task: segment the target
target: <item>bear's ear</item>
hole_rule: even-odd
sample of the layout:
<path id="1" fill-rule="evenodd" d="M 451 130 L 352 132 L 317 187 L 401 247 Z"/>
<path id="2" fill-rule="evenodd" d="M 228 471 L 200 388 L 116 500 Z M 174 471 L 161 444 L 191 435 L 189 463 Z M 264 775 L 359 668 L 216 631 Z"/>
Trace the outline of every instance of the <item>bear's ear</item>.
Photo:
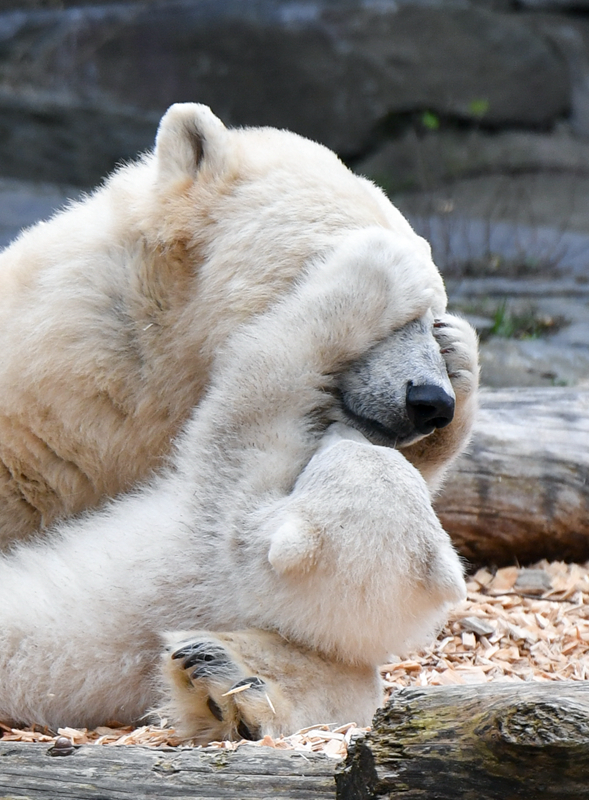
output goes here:
<path id="1" fill-rule="evenodd" d="M 312 568 L 315 562 L 319 546 L 319 539 L 318 532 L 299 516 L 291 513 L 288 518 L 272 535 L 268 559 L 274 570 L 280 574 L 296 571 L 305 572 Z"/>
<path id="2" fill-rule="evenodd" d="M 227 130 L 223 124 L 206 105 L 191 103 L 179 103 L 171 106 L 161 120 L 156 139 L 155 151 L 158 167 L 159 180 L 165 183 L 188 178 L 195 178 L 200 169 L 206 164 L 214 174 L 220 172 L 223 168 L 225 158 Z"/>

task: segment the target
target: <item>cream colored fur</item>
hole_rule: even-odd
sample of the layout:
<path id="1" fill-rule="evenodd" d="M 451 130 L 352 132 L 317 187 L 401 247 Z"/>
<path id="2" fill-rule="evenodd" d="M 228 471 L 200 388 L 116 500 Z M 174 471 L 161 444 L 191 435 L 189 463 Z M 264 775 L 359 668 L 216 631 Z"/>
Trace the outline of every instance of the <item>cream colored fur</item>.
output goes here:
<path id="1" fill-rule="evenodd" d="M 425 244 L 374 186 L 350 174 L 328 150 L 286 132 L 263 130 L 227 131 L 207 108 L 174 106 L 162 120 L 155 155 L 122 170 L 91 198 L 27 233 L 3 254 L 0 340 L 3 345 L 0 449 L 5 467 L 0 504 L 0 525 L 6 545 L 29 536 L 38 526 L 92 505 L 129 487 L 161 465 L 171 439 L 195 406 L 169 467 L 148 485 L 85 517 L 59 525 L 0 560 L 0 720 L 56 725 L 135 720 L 157 701 L 161 636 L 166 630 L 171 653 L 163 660 L 168 706 L 187 734 L 200 738 L 286 732 L 317 720 L 368 722 L 381 695 L 376 669 L 379 659 L 429 635 L 464 591 L 460 564 L 432 509 L 424 476 L 433 487 L 466 440 L 474 411 L 477 379 L 476 338 L 465 322 L 446 315 L 443 285 Z M 416 318 L 423 320 L 456 396 L 456 422 L 399 451 L 373 445 L 341 423 L 336 390 L 338 373 Z M 232 685 L 255 677 L 246 691 L 226 696 Z"/>
<path id="2" fill-rule="evenodd" d="M 329 150 L 290 133 L 268 129 L 229 130 L 204 106 L 174 105 L 161 122 L 155 154 L 120 170 L 91 196 L 24 234 L 0 256 L 0 541 L 0 547 L 128 489 L 161 466 L 175 435 L 203 394 L 214 355 L 237 325 L 263 310 L 301 275 L 310 259 L 328 252 L 347 231 L 377 225 L 399 234 L 411 249 L 430 265 L 429 281 L 443 299 L 443 285 L 430 259 L 427 245 L 373 185 L 351 174 Z"/>

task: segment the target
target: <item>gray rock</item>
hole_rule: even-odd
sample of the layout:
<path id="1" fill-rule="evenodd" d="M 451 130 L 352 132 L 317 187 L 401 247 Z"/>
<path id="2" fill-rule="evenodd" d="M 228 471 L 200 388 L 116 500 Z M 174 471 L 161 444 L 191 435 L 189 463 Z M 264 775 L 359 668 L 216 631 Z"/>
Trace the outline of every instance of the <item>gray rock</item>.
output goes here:
<path id="1" fill-rule="evenodd" d="M 534 568 L 525 568 L 520 570 L 518 577 L 514 586 L 515 591 L 530 595 L 541 596 L 552 589 L 552 580 L 549 574 L 545 570 Z"/>
<path id="2" fill-rule="evenodd" d="M 410 189 L 433 190 L 447 183 L 488 174 L 510 175 L 546 171 L 570 172 L 576 177 L 583 175 L 589 176 L 589 142 L 575 137 L 564 129 L 552 134 L 517 131 L 503 131 L 492 133 L 479 130 L 464 131 L 444 130 L 419 135 L 413 128 L 399 138 L 388 142 L 354 166 L 355 171 L 372 179 L 392 194 Z"/>
<path id="3" fill-rule="evenodd" d="M 427 191 L 416 191 L 393 195 L 393 201 L 410 220 L 418 232 L 431 242 L 436 261 L 448 274 L 489 275 L 540 275 L 573 274 L 583 278 L 589 277 L 589 177 L 573 172 L 546 172 L 510 175 L 494 174 L 464 179 Z"/>
<path id="4" fill-rule="evenodd" d="M 576 11 L 580 10 L 589 9 L 589 0 L 518 0 L 518 5 L 530 9 L 547 9 L 570 10 Z"/>
<path id="5" fill-rule="evenodd" d="M 573 131 L 578 135 L 589 137 L 589 21 L 552 14 L 537 18 L 535 28 L 543 33 L 549 41 L 553 42 L 568 67 L 571 90 L 569 120 Z M 589 1 L 585 6 L 589 10 Z"/>
<path id="6" fill-rule="evenodd" d="M 577 322 L 566 327 L 551 338 L 551 344 L 564 345 L 572 347 L 589 348 L 589 308 L 586 308 L 587 314 L 587 320 L 582 322 Z M 586 377 L 589 378 L 589 370 Z"/>
<path id="7" fill-rule="evenodd" d="M 154 119 L 173 101 L 207 102 L 228 124 L 265 124 L 286 127 L 323 142 L 345 156 L 357 154 L 371 145 L 383 120 L 418 109 L 491 124 L 548 125 L 567 110 L 569 101 L 568 68 L 549 43 L 521 17 L 463 3 L 397 3 L 392 0 L 223 0 L 173 0 L 162 2 L 73 7 L 64 10 L 14 11 L 0 14 L 0 119 L 6 119 L 0 138 L 13 139 L 0 155 L 13 176 L 54 178 L 84 185 L 97 181 L 107 163 L 150 145 Z M 75 141 L 76 154 L 56 161 L 53 155 Z M 17 135 L 10 132 L 19 128 L 27 132 L 19 151 Z"/>
<path id="8" fill-rule="evenodd" d="M 45 184 L 40 182 L 32 183 L 7 179 L 0 179 L 0 247 L 7 245 L 15 238 L 22 229 L 39 221 L 48 219 L 55 211 L 66 205 L 68 201 L 76 199 L 79 195 L 79 191 L 73 187 L 64 185 Z"/>
<path id="9" fill-rule="evenodd" d="M 16 178 L 91 187 L 112 171 L 119 162 L 135 158 L 139 153 L 152 147 L 160 115 L 128 108 L 70 101 L 58 104 L 38 96 L 18 97 L 0 92 L 0 160 L 2 175 Z"/>
<path id="10" fill-rule="evenodd" d="M 481 346 L 481 374 L 483 386 L 493 387 L 589 385 L 589 348 L 576 348 L 542 339 L 526 340 L 516 340 L 493 337 Z"/>
<path id="11" fill-rule="evenodd" d="M 481 375 L 483 384 L 490 387 L 545 386 L 564 385 L 589 387 L 589 284 L 571 280 L 487 279 L 447 280 L 447 287 L 452 310 L 462 313 L 475 325 L 481 336 Z M 495 324 L 499 318 L 505 316 L 521 320 L 526 324 L 533 321 L 540 323 L 532 338 L 517 339 L 512 336 L 489 335 L 489 318 Z"/>
<path id="12" fill-rule="evenodd" d="M 544 226 L 564 230 L 589 232 L 589 176 L 581 172 L 552 172 L 548 171 L 517 174 L 491 174 L 457 180 L 450 185 L 432 189 L 428 191 L 410 192 L 394 195 L 393 201 L 409 215 L 425 216 L 442 213 L 451 227 L 453 218 L 467 218 L 491 221 L 507 221 L 537 227 Z"/>
<path id="13" fill-rule="evenodd" d="M 475 328 L 479 335 L 486 335 L 491 330 L 494 325 L 494 320 L 488 317 L 470 313 L 466 311 L 462 311 L 461 315 Z"/>
<path id="14" fill-rule="evenodd" d="M 589 348 L 589 332 L 585 327 L 589 320 L 589 297 L 587 293 L 587 288 L 585 284 L 584 291 L 578 291 L 577 296 L 568 298 L 550 295 L 550 289 L 544 297 L 535 298 L 534 302 L 537 309 L 541 312 L 549 315 L 556 319 L 566 320 L 569 324 L 560 331 L 552 336 L 551 340 L 555 342 L 562 341 L 563 343 L 569 341 L 568 337 L 573 336 L 572 329 L 576 328 L 574 344 L 584 342 Z"/>

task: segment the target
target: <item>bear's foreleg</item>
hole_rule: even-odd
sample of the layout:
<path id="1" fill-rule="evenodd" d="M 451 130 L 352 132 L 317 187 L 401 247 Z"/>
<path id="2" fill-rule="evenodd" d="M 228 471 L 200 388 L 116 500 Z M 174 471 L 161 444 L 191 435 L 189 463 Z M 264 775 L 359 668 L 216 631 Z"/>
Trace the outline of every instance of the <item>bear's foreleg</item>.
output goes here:
<path id="1" fill-rule="evenodd" d="M 168 635 L 169 650 L 162 665 L 169 698 L 164 714 L 177 721 L 182 734 L 204 741 L 219 737 L 248 738 L 283 734 L 318 722 L 368 722 L 378 703 L 376 666 L 392 652 L 401 653 L 428 638 L 445 619 L 448 607 L 462 598 L 465 591 L 460 562 L 432 510 L 426 485 L 418 471 L 393 449 L 374 446 L 358 433 L 336 422 L 288 495 L 254 513 L 246 526 L 257 533 L 255 572 L 251 573 L 246 594 L 232 596 L 250 630 L 236 633 L 181 632 Z"/>

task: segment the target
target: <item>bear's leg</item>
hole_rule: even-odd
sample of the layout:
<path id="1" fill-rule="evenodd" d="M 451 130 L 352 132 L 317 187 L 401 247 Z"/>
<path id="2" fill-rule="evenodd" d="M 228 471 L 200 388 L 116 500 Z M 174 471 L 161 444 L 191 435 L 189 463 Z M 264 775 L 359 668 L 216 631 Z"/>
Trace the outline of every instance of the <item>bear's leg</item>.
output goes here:
<path id="1" fill-rule="evenodd" d="M 246 630 L 232 633 L 213 633 L 200 631 L 167 634 L 168 650 L 164 658 L 165 678 L 170 690 L 170 700 L 163 712 L 180 721 L 178 727 L 179 735 L 205 743 L 214 740 L 259 739 L 266 735 L 288 735 L 307 725 L 335 722 L 351 722 L 367 726 L 382 697 L 382 685 L 376 668 L 368 666 L 353 666 L 326 659 L 317 653 L 291 644 L 277 634 L 258 630 Z"/>
<path id="2" fill-rule="evenodd" d="M 446 615 L 448 606 L 465 596 L 461 564 L 432 510 L 425 481 L 398 451 L 372 445 L 357 432 L 337 423 L 332 426 L 288 496 L 256 512 L 252 522 L 263 543 L 255 562 L 267 561 L 272 569 L 251 574 L 251 607 L 247 631 L 220 633 L 199 631 L 171 634 L 168 638 L 169 650 L 164 659 L 164 681 L 171 699 L 165 713 L 177 723 L 181 733 L 203 742 L 218 738 L 250 738 L 291 733 L 298 728 L 323 722 L 367 724 L 380 699 L 376 666 L 391 652 L 399 653 L 429 637 Z M 266 601 L 256 607 L 256 587 L 265 583 Z M 234 599 L 244 611 L 249 599 Z M 255 627 L 274 629 L 282 634 L 251 629 Z"/>
<path id="3" fill-rule="evenodd" d="M 331 403 L 329 391 L 334 373 L 388 334 L 443 301 L 433 287 L 428 264 L 422 264 L 412 249 L 383 230 L 356 231 L 324 262 L 310 267 L 308 276 L 286 298 L 234 336 L 218 359 L 213 384 L 180 445 L 179 468 L 185 470 L 200 496 L 206 486 L 207 518 L 215 521 L 211 537 L 231 540 L 230 554 L 260 552 L 246 568 L 240 564 L 230 581 L 245 627 L 281 628 L 271 591 L 261 600 L 262 589 L 268 582 L 268 541 L 255 526 L 244 531 L 244 518 L 291 488 L 299 473 L 319 445 L 321 434 L 315 413 Z M 287 732 L 319 720 L 368 722 L 378 703 L 379 691 L 374 658 L 367 666 L 354 667 L 293 646 L 272 634 L 255 631 L 235 645 L 236 634 L 190 634 L 192 645 L 183 635 L 176 637 L 178 658 L 167 656 L 165 672 L 173 696 L 169 714 L 202 742 L 214 737 L 240 735 L 238 727 L 253 734 Z M 291 613 L 299 608 L 300 588 L 295 590 L 288 604 Z M 272 637 L 272 647 L 262 648 L 259 637 Z M 348 499 L 355 502 L 357 481 Z M 251 640 L 255 643 L 249 654 L 244 649 Z M 428 493 L 424 492 L 426 509 L 430 510 Z M 217 454 L 201 460 L 201 452 Z M 258 593 L 250 599 L 252 582 Z M 220 646 L 233 649 L 222 656 Z M 204 535 L 203 522 L 199 520 L 199 534 Z M 238 592 L 245 579 L 249 588 Z M 239 485 L 237 492 L 226 476 Z M 406 616 L 413 620 L 413 609 Z"/>
<path id="4" fill-rule="evenodd" d="M 456 397 L 454 418 L 451 424 L 443 428 L 436 429 L 432 434 L 412 445 L 402 449 L 403 455 L 421 472 L 431 491 L 435 492 L 440 486 L 448 468 L 466 445 L 470 436 L 477 408 L 477 393 L 479 378 L 478 345 L 475 331 L 467 321 L 450 314 L 445 314 L 434 322 L 434 334 L 439 344 Z"/>
<path id="5" fill-rule="evenodd" d="M 337 374 L 396 329 L 443 306 L 443 293 L 430 273 L 436 269 L 407 242 L 385 230 L 372 228 L 349 233 L 326 259 L 309 265 L 305 278 L 269 310 L 236 331 L 216 358 L 210 389 L 178 441 L 176 467 L 194 484 L 207 507 L 214 503 L 219 520 L 231 516 L 231 495 L 243 491 L 251 508 L 267 493 L 286 492 L 316 449 L 323 431 L 333 418 L 337 399 Z"/>

